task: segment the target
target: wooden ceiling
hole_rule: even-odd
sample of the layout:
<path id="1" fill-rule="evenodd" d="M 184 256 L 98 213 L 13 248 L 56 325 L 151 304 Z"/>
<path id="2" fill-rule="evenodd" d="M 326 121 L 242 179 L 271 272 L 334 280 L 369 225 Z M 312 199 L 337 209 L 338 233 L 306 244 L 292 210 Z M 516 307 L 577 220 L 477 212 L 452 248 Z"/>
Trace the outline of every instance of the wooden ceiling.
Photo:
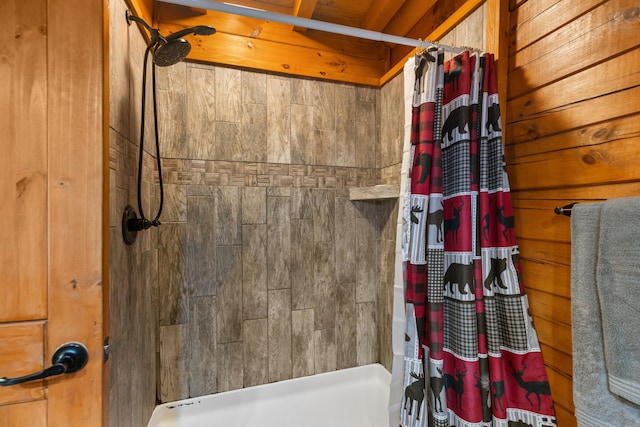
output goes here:
<path id="1" fill-rule="evenodd" d="M 128 0 L 131 11 L 157 27 L 164 36 L 194 25 L 211 25 L 218 31 L 213 36 L 187 36 L 193 47 L 188 60 L 242 67 L 260 70 L 374 86 L 381 86 L 401 68 L 407 56 L 413 52 L 412 47 L 367 40 L 253 18 L 167 3 L 155 0 Z M 482 0 L 230 0 L 226 3 L 277 13 L 333 23 L 414 39 L 437 39 L 462 20 L 483 2 Z"/>

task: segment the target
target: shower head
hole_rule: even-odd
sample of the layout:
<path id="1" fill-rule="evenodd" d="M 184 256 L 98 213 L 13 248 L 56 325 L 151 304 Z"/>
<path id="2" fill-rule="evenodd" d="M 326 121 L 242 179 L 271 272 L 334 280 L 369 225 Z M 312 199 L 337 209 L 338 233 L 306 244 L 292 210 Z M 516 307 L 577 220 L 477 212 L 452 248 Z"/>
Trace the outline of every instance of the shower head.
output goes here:
<path id="1" fill-rule="evenodd" d="M 183 60 L 189 53 L 191 49 L 191 45 L 181 37 L 192 34 L 197 35 L 210 35 L 216 32 L 215 28 L 208 26 L 195 26 L 190 28 L 184 29 L 170 35 L 160 41 L 155 49 L 153 60 L 156 65 L 164 67 L 173 65 Z"/>
<path id="2" fill-rule="evenodd" d="M 189 53 L 191 49 L 191 44 L 182 38 L 178 38 L 165 42 L 167 43 L 160 43 L 155 49 L 153 56 L 153 63 L 161 67 L 165 67 L 173 65 L 183 60 Z"/>
<path id="3" fill-rule="evenodd" d="M 131 21 L 140 22 L 150 33 L 151 39 L 147 48 L 153 51 L 153 64 L 163 67 L 171 66 L 183 60 L 191 52 L 191 45 L 181 37 L 188 35 L 211 35 L 217 32 L 215 28 L 208 26 L 195 26 L 178 31 L 166 37 L 162 36 L 158 29 L 152 27 L 142 19 L 132 15 L 127 9 L 126 14 L 127 21 L 130 26 Z"/>
<path id="4" fill-rule="evenodd" d="M 215 33 L 216 29 L 210 26 L 196 26 L 189 28 L 178 31 L 166 37 L 166 40 L 169 41 L 183 37 L 187 35 L 211 35 Z"/>

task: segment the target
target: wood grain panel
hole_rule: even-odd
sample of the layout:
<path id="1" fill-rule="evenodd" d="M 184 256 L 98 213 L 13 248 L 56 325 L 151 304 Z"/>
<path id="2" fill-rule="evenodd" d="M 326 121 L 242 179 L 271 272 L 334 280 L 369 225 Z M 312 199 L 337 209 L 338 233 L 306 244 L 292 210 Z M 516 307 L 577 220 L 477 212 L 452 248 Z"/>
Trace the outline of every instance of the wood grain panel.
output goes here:
<path id="1" fill-rule="evenodd" d="M 558 187 L 535 190 L 529 190 L 525 192 L 512 192 L 514 203 L 521 198 L 526 200 L 530 199 L 541 200 L 548 200 L 549 203 L 558 206 L 563 206 L 569 201 L 583 201 L 587 202 L 591 201 L 602 200 L 606 198 L 621 197 L 631 197 L 640 194 L 640 182 L 636 181 L 612 184 L 592 184 L 584 186 L 570 187 Z"/>
<path id="2" fill-rule="evenodd" d="M 512 100 L 507 118 L 508 122 L 512 122 L 526 118 L 533 114 L 537 114 L 567 105 L 631 88 L 640 84 L 640 71 L 637 66 L 640 61 L 640 50 L 636 49 L 625 54 L 618 56 L 554 83 Z"/>
<path id="3" fill-rule="evenodd" d="M 314 329 L 314 309 L 308 309 L 306 310 L 296 310 L 292 311 L 292 349 L 294 356 L 292 359 L 292 377 L 295 378 L 314 374 L 315 366 Z"/>
<path id="4" fill-rule="evenodd" d="M 545 292 L 539 291 L 535 289 L 529 288 L 527 294 L 532 312 L 535 312 L 537 316 L 556 322 L 561 322 L 570 325 L 571 323 L 571 312 L 570 299 L 565 297 L 561 297 Z"/>
<path id="5" fill-rule="evenodd" d="M 636 164 L 640 131 L 638 96 L 640 79 L 637 69 L 640 40 L 637 2 L 621 0 L 589 0 L 578 2 L 563 0 L 513 1 L 511 5 L 511 46 L 508 113 L 506 119 L 507 135 L 505 155 L 508 165 L 524 278 L 553 393 L 558 424 L 562 427 L 576 426 L 572 396 L 571 321 L 570 317 L 571 253 L 570 217 L 554 215 L 552 208 L 571 202 L 593 202 L 614 197 L 637 196 L 640 192 L 640 168 Z"/>
<path id="6" fill-rule="evenodd" d="M 631 138 L 640 136 L 640 114 L 633 114 L 628 116 L 568 131 L 562 133 L 539 139 L 535 139 L 521 143 L 515 144 L 510 140 L 505 149 L 505 157 L 508 164 L 513 164 L 518 162 L 521 157 L 537 154 L 563 150 L 570 148 L 602 144 L 611 141 L 627 138 Z"/>
<path id="7" fill-rule="evenodd" d="M 292 375 L 292 322 L 291 299 L 291 293 L 290 289 L 268 290 L 268 330 L 269 382 L 291 379 Z"/>
<path id="8" fill-rule="evenodd" d="M 245 320 L 243 323 L 243 340 L 244 350 L 243 359 L 244 363 L 243 376 L 244 386 L 246 387 L 268 383 L 268 359 L 269 355 L 268 348 L 268 322 L 266 318 L 260 319 Z"/>
<path id="9" fill-rule="evenodd" d="M 2 420 L 3 425 L 10 426 L 47 427 L 47 400 L 38 400 L 40 401 L 29 402 L 11 406 L 0 406 L 0 420 Z"/>
<path id="10" fill-rule="evenodd" d="M 600 7 L 569 23 L 553 33 L 510 57 L 509 96 L 516 97 L 530 90 L 567 76 L 631 49 L 640 44 L 640 20 L 633 18 L 637 12 L 637 2 L 633 0 L 611 0 Z"/>
<path id="11" fill-rule="evenodd" d="M 384 74 L 387 68 L 387 62 L 376 59 L 360 58 L 346 55 L 338 51 L 295 46 L 258 39 L 222 33 L 216 33 L 211 40 L 206 42 L 194 43 L 188 58 L 193 61 L 218 62 L 233 66 L 253 68 L 262 70 L 287 74 L 300 75 L 345 82 L 377 86 L 380 76 Z M 182 27 L 174 27 L 175 30 Z"/>
<path id="12" fill-rule="evenodd" d="M 556 400 L 562 402 L 562 406 L 571 411 L 575 410 L 574 409 L 571 377 L 564 374 L 553 369 L 547 368 L 547 371 L 552 394 Z M 566 427 L 563 425 L 559 424 L 560 427 Z"/>
<path id="13" fill-rule="evenodd" d="M 557 264 L 543 263 L 535 262 L 520 258 L 522 265 L 526 288 L 548 293 L 548 295 L 555 295 L 566 298 L 570 298 L 571 294 L 570 285 L 570 267 Z"/>
<path id="14" fill-rule="evenodd" d="M 569 244 L 536 240 L 530 239 L 519 239 L 518 243 L 521 251 L 525 251 L 530 259 L 538 261 L 542 263 L 552 263 L 566 266 L 570 266 L 571 248 Z"/>
<path id="15" fill-rule="evenodd" d="M 219 35 L 240 36 L 246 41 L 265 41 L 311 49 L 317 49 L 325 51 L 340 51 L 346 55 L 358 58 L 368 58 L 376 61 L 385 59 L 388 55 L 388 48 L 382 44 L 351 37 L 344 37 L 334 34 L 317 30 L 309 29 L 303 32 L 292 31 L 291 25 L 276 22 L 206 10 L 199 9 L 199 13 L 185 13 L 185 7 L 164 3 L 158 3 L 156 23 L 162 34 L 169 34 L 179 30 L 197 25 L 210 25 L 216 28 L 216 33 L 212 36 L 189 38 L 200 43 L 220 43 L 216 39 Z"/>
<path id="16" fill-rule="evenodd" d="M 89 350 L 89 360 L 83 370 L 61 381 L 48 381 L 49 427 L 76 425 L 101 425 L 103 418 L 103 303 L 103 228 L 108 222 L 104 220 L 102 206 L 107 203 L 103 194 L 104 166 L 104 127 L 107 123 L 103 107 L 105 58 L 104 5 L 101 1 L 75 2 L 47 0 L 47 73 L 48 77 L 47 116 L 46 120 L 49 163 L 49 282 L 52 289 L 48 296 L 49 318 L 47 330 L 47 354 L 51 356 L 62 343 L 73 341 L 82 342 Z M 83 28 L 68 24 L 71 22 L 83 22 Z"/>
<path id="17" fill-rule="evenodd" d="M 640 176 L 640 165 L 637 161 L 640 151 L 640 138 L 631 138 L 600 145 L 541 154 L 529 158 L 513 166 L 507 167 L 513 185 L 518 188 L 525 189 L 556 187 L 561 183 L 568 186 L 606 183 L 625 182 Z M 545 174 L 539 174 L 541 164 L 545 164 Z"/>
<path id="18" fill-rule="evenodd" d="M 571 354 L 572 348 L 572 333 L 571 326 L 563 323 L 555 322 L 536 316 L 534 312 L 534 325 L 538 334 L 539 341 L 544 344 L 552 347 L 567 354 Z"/>
<path id="19" fill-rule="evenodd" d="M 556 412 L 556 417 L 557 425 L 563 427 L 578 427 L 577 421 L 573 413 L 573 410 L 566 409 L 562 404 L 562 402 L 558 403 L 556 402 L 554 407 Z"/>
<path id="20" fill-rule="evenodd" d="M 640 110 L 640 86 L 629 89 L 555 108 L 551 111 L 536 113 L 532 118 L 508 124 L 507 128 L 510 135 L 512 134 L 511 143 L 517 143 L 560 133 L 567 130 L 577 129 L 583 126 L 589 126 L 601 122 L 613 120 L 626 114 Z M 604 104 L 608 108 L 603 108 Z"/>
<path id="21" fill-rule="evenodd" d="M 188 330 L 190 349 L 188 363 L 186 367 L 189 374 L 188 386 L 190 396 L 200 396 L 218 392 L 216 379 L 218 371 L 216 337 L 217 324 L 216 313 L 218 303 L 216 297 L 210 296 L 202 297 L 190 298 L 190 312 Z"/>
<path id="22" fill-rule="evenodd" d="M 548 210 L 541 207 L 537 209 L 514 209 L 515 222 L 517 233 L 517 238 L 534 239 L 559 242 L 569 242 L 569 230 L 567 218 L 563 216 L 556 215 L 553 211 L 553 207 L 554 203 L 546 202 L 549 206 Z"/>
<path id="23" fill-rule="evenodd" d="M 0 128 L 4 134 L 0 141 L 0 198 L 0 264 L 2 268 L 2 281 L 9 285 L 3 287 L 3 297 L 0 301 L 0 321 L 39 319 L 45 318 L 47 311 L 47 135 L 46 117 L 47 111 L 47 80 L 46 75 L 47 59 L 46 8 L 41 0 L 31 0 L 22 2 L 4 1 L 0 5 L 0 82 L 0 97 L 3 101 L 0 105 Z"/>
<path id="24" fill-rule="evenodd" d="M 562 0 L 540 0 L 536 1 L 528 1 L 516 10 L 514 14 L 514 24 L 511 31 L 512 35 L 509 42 L 511 52 L 514 53 L 557 30 L 565 25 L 569 20 L 573 20 L 604 2 L 603 0 L 561 1 Z"/>
<path id="25" fill-rule="evenodd" d="M 23 323 L 14 323 L 0 324 L 0 375 L 13 378 L 30 374 L 43 369 L 50 364 L 44 360 L 45 322 L 25 322 Z M 45 398 L 45 390 L 42 380 L 17 386 L 5 387 L 0 387 L 0 408 L 6 404 Z"/>
<path id="26" fill-rule="evenodd" d="M 178 400 L 189 397 L 189 373 L 188 364 L 190 356 L 188 342 L 189 332 L 189 328 L 187 324 L 162 326 L 161 325 L 159 337 L 160 341 L 159 354 L 159 365 L 158 396 L 162 402 L 166 402 Z"/>
<path id="27" fill-rule="evenodd" d="M 541 344 L 541 351 L 543 355 L 545 365 L 558 371 L 566 374 L 570 376 L 572 375 L 573 367 L 573 363 L 571 355 L 560 351 L 552 347 L 550 347 L 544 344 Z"/>

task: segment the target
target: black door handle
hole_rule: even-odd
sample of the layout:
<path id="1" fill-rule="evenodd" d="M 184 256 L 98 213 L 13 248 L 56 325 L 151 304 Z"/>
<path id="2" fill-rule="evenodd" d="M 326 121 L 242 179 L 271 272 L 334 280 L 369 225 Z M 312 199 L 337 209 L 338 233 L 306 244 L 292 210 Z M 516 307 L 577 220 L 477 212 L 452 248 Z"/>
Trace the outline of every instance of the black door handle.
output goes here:
<path id="1" fill-rule="evenodd" d="M 24 376 L 10 379 L 5 377 L 0 378 L 0 386 L 9 386 L 35 380 L 38 380 L 53 376 L 76 372 L 81 369 L 86 365 L 88 358 L 88 351 L 85 346 L 80 343 L 67 343 L 57 349 L 52 358 L 52 366 L 39 372 Z"/>

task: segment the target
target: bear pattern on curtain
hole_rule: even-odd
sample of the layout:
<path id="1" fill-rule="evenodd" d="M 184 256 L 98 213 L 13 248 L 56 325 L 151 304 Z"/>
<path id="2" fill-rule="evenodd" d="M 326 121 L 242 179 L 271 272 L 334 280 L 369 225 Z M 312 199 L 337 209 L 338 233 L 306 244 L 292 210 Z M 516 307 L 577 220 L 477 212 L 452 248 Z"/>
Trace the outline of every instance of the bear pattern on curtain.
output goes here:
<path id="1" fill-rule="evenodd" d="M 493 55 L 464 52 L 445 63 L 443 51 L 431 48 L 416 57 L 414 95 L 412 108 L 410 169 L 403 210 L 403 245 L 406 329 L 405 337 L 404 392 L 399 423 L 403 427 L 498 426 L 539 427 L 556 425 L 551 393 L 536 334 L 531 321 L 521 273 L 508 179 L 505 171 L 498 100 Z"/>

